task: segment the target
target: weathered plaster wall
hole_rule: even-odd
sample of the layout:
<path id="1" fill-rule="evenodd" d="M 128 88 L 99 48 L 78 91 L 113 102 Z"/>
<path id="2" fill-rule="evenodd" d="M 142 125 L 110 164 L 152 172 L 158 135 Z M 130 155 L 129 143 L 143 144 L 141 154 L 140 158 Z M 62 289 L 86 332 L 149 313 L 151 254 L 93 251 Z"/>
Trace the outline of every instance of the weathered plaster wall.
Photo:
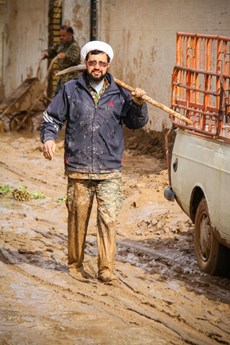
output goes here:
<path id="1" fill-rule="evenodd" d="M 105 40 L 113 46 L 115 53 L 115 58 L 111 70 L 117 78 L 121 79 L 133 86 L 138 86 L 144 88 L 149 96 L 170 107 L 171 85 L 171 76 L 175 62 L 176 35 L 176 31 L 218 35 L 230 36 L 230 0 L 224 0 L 145 0 L 141 1 L 137 0 L 107 0 L 100 2 L 99 25 L 99 39 Z M 149 105 L 150 119 L 150 127 L 161 131 L 163 119 L 169 124 L 168 115 L 157 108 Z"/>
<path id="2" fill-rule="evenodd" d="M 3 18 L 4 22 L 3 27 L 3 68 L 3 75 L 4 93 L 6 97 L 27 78 L 36 75 L 37 69 L 41 55 L 41 51 L 47 47 L 47 41 L 48 31 L 47 27 L 48 23 L 48 0 L 42 0 L 38 1 L 30 0 L 6 0 L 3 10 Z"/>
<path id="3" fill-rule="evenodd" d="M 63 23 L 67 23 L 67 24 L 72 26 L 75 32 L 75 37 L 81 47 L 82 46 L 90 39 L 90 0 L 63 0 Z"/>
<path id="4" fill-rule="evenodd" d="M 4 43 L 3 39 L 4 25 L 4 7 L 5 7 L 4 3 L 0 3 L 0 101 L 3 99 L 4 95 L 3 75 L 4 68 L 3 65 L 4 61 L 3 59 Z"/>
<path id="5" fill-rule="evenodd" d="M 0 92 L 0 101 L 9 96 L 26 78 L 36 76 L 36 74 L 40 59 L 42 50 L 46 49 L 48 45 L 48 22 L 49 0 L 6 0 L 4 5 L 0 5 Z M 75 36 L 81 46 L 90 39 L 90 0 L 63 0 L 63 22 L 72 25 L 75 31 Z M 45 80 L 45 73 L 47 65 L 46 59 L 41 62 L 42 71 L 41 80 Z"/>

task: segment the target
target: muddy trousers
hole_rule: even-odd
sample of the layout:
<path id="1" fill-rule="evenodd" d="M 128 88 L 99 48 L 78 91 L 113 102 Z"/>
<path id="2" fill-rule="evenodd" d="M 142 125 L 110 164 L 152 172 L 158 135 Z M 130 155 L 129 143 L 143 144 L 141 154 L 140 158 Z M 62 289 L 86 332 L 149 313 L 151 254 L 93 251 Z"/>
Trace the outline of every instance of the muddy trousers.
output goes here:
<path id="1" fill-rule="evenodd" d="M 113 272 L 116 252 L 116 222 L 122 201 L 121 190 L 121 179 L 117 178 L 101 180 L 94 180 L 74 179 L 68 178 L 67 197 L 68 219 L 68 263 L 69 267 L 81 268 L 83 265 L 85 244 L 88 225 L 93 203 L 94 196 L 96 196 L 97 206 L 97 221 L 98 261 L 98 274 L 102 273 L 106 271 Z"/>

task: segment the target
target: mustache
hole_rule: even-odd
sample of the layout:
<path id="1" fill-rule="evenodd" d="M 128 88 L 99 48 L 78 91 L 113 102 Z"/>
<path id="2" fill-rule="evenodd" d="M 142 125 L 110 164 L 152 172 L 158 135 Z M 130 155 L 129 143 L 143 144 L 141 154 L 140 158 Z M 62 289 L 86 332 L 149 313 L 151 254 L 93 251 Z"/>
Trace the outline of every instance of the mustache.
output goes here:
<path id="1" fill-rule="evenodd" d="M 106 76 L 102 74 L 104 73 L 99 74 L 101 75 L 97 77 L 94 77 L 92 73 L 94 71 L 90 71 L 92 72 L 90 73 L 89 74 L 87 70 L 87 77 L 89 81 L 98 82 L 102 81 L 105 77 Z"/>

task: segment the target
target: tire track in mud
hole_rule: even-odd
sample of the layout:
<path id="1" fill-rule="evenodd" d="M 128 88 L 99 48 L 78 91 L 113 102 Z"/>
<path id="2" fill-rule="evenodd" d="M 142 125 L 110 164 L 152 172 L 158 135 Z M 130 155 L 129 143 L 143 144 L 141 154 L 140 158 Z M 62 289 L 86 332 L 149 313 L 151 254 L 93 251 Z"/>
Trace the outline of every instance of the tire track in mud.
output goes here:
<path id="1" fill-rule="evenodd" d="M 230 343 L 222 337 L 226 330 L 220 329 L 215 325 L 211 325 L 215 332 L 209 328 L 209 333 L 206 335 L 203 330 L 194 328 L 190 323 L 175 310 L 172 310 L 172 306 L 175 302 L 164 298 L 159 300 L 153 295 L 148 296 L 146 288 L 143 293 L 141 287 L 134 281 L 130 277 L 130 272 L 126 275 L 122 275 L 123 267 L 118 272 L 119 280 L 122 285 L 114 288 L 120 292 L 116 293 L 116 298 L 113 297 L 113 301 L 106 302 L 106 309 L 108 313 L 118 304 L 121 306 L 115 314 L 119 315 L 129 312 L 129 315 L 123 319 L 127 322 L 133 322 L 141 326 L 148 320 L 151 327 L 162 325 L 174 333 L 178 334 L 179 338 L 176 342 L 177 344 L 180 338 L 188 344 L 197 344 L 208 345 L 221 343 L 226 344 Z M 41 241 L 42 245 L 48 246 L 49 252 L 54 252 L 52 265 L 48 260 L 45 264 L 41 262 L 39 268 L 50 268 L 53 264 L 53 269 L 63 271 L 65 266 L 65 259 L 60 264 L 60 254 L 56 256 L 55 252 L 59 252 L 66 246 L 67 236 L 59 233 L 53 228 L 47 231 L 40 229 L 30 229 L 40 236 L 30 240 L 36 242 Z M 142 255 L 149 254 L 151 261 L 154 256 L 160 259 L 161 264 L 165 265 L 168 271 L 167 276 L 171 273 L 169 266 L 172 266 L 172 261 L 169 256 L 161 253 L 157 250 L 147 248 L 142 245 L 129 240 L 119 240 L 117 245 L 126 247 L 126 254 L 131 251 L 141 260 Z M 30 261 L 36 262 L 35 253 L 19 249 L 19 255 L 15 252 L 13 255 L 8 253 L 8 257 L 18 268 L 17 261 L 21 260 L 19 267 L 22 269 L 22 264 L 30 265 Z M 79 290 L 74 293 L 97 303 L 98 299 L 92 300 L 91 293 L 91 288 L 87 294 L 88 285 L 83 293 Z M 96 240 L 91 240 L 89 245 L 87 245 L 87 252 L 96 258 L 95 248 Z M 50 285 L 49 276 L 48 281 L 42 277 L 36 277 L 33 272 L 33 279 L 38 279 L 42 283 Z M 106 291 L 104 294 L 110 296 L 111 291 L 105 287 Z M 51 285 L 58 289 L 61 285 L 52 283 Z M 164 293 L 169 294 L 170 288 L 167 288 Z M 181 274 L 182 280 L 185 282 L 186 278 Z M 7 251 L 3 251 L 7 259 Z M 149 276 L 149 284 L 153 284 Z M 230 337 L 229 332 L 225 338 Z M 199 276 L 198 269 L 195 273 Z M 208 319 L 204 318 L 204 324 Z M 15 243 L 17 249 L 18 242 Z M 212 289 L 215 290 L 214 283 Z M 82 303 L 87 303 L 87 301 L 82 301 Z M 66 286 L 65 291 L 69 290 Z M 56 247 L 59 242 L 59 248 Z M 38 247 L 38 255 L 39 253 L 39 245 Z M 29 257 L 26 261 L 27 257 L 29 253 Z M 125 257 L 123 259 L 125 263 Z M 140 318 L 137 318 L 138 314 Z"/>
<path id="2" fill-rule="evenodd" d="M 158 285 L 162 283 L 162 279 L 157 282 L 152 280 L 150 276 L 143 276 L 141 285 L 139 286 L 136 279 L 129 273 L 125 275 L 123 266 L 118 271 L 119 281 L 121 282 L 121 286 L 112 287 L 112 296 L 110 287 L 103 287 L 97 283 L 101 290 L 102 300 L 92 298 L 92 286 L 90 289 L 88 283 L 86 288 L 70 290 L 67 286 L 63 289 L 60 285 L 50 281 L 50 273 L 47 278 L 43 276 L 44 268 L 52 269 L 55 271 L 61 271 L 62 274 L 66 274 L 65 258 L 62 257 L 63 249 L 67 244 L 67 236 L 57 232 L 55 226 L 49 230 L 39 229 L 29 229 L 34 232 L 39 236 L 34 239 L 30 232 L 31 242 L 41 243 L 42 247 L 37 246 L 37 252 L 19 249 L 18 253 L 16 252 L 8 256 L 9 261 L 18 267 L 24 272 L 23 265 L 32 265 L 36 264 L 36 255 L 42 252 L 46 247 L 51 256 L 52 262 L 45 256 L 41 258 L 45 261 L 37 265 L 41 270 L 37 276 L 34 272 L 28 274 L 32 279 L 36 279 L 42 284 L 54 287 L 58 291 L 62 291 L 73 293 L 82 298 L 81 303 L 95 303 L 103 306 L 103 310 L 110 314 L 112 309 L 115 317 L 120 318 L 121 314 L 124 322 L 133 323 L 141 327 L 148 325 L 148 327 L 159 329 L 159 326 L 167 328 L 162 330 L 162 335 L 172 331 L 176 340 L 171 343 L 179 345 L 179 341 L 183 340 L 182 344 L 200 344 L 198 345 L 230 344 L 227 340 L 230 336 L 226 329 L 219 329 L 218 325 L 210 324 L 210 327 L 205 326 L 203 330 L 198 327 L 198 329 L 185 318 L 188 311 L 184 315 L 179 313 L 176 307 L 172 310 L 175 300 L 170 300 L 170 297 L 164 297 L 159 299 L 153 294 L 148 296 L 148 290 L 143 284 L 143 279 L 149 285 Z M 126 254 L 131 251 L 141 261 L 143 255 L 149 254 L 149 260 L 152 261 L 154 256 L 166 267 L 165 275 L 168 277 L 173 270 L 169 266 L 168 262 L 170 258 L 157 250 L 147 248 L 130 240 L 119 240 L 117 245 L 126 247 Z M 87 255 L 92 255 L 96 258 L 96 241 L 91 239 L 86 249 Z M 170 286 L 163 290 L 166 296 L 170 296 Z M 23 240 L 16 239 L 15 248 L 21 243 L 23 244 Z M 200 321 L 207 324 L 208 318 L 202 316 Z M 186 276 L 180 275 L 182 280 L 186 282 Z M 3 250 L 4 255 L 7 259 L 7 252 Z M 191 290 L 196 291 L 196 284 Z M 125 256 L 122 257 L 124 263 L 126 260 Z M 199 276 L 199 272 L 195 271 L 196 275 Z M 110 299 L 105 301 L 106 296 Z M 161 268 L 158 273 L 161 275 Z M 19 265 L 16 263 L 20 260 Z M 134 265 L 138 266 L 135 261 Z M 214 283 L 212 288 L 215 289 Z"/>
<path id="3" fill-rule="evenodd" d="M 119 279 L 131 290 L 135 293 L 135 295 L 142 304 L 152 307 L 164 315 L 159 321 L 171 329 L 169 325 L 173 324 L 172 330 L 177 331 L 186 342 L 193 344 L 206 344 L 205 339 L 199 342 L 192 341 L 193 337 L 191 335 L 194 332 L 199 332 L 209 339 L 207 344 L 212 344 L 211 339 L 214 340 L 214 344 L 230 344 L 230 331 L 229 327 L 230 319 L 230 313 L 228 320 L 224 325 L 216 323 L 216 317 L 212 318 L 213 320 L 207 316 L 196 317 L 204 327 L 200 326 L 196 320 L 193 320 L 194 324 L 190 320 L 192 317 L 187 309 L 187 317 L 181 313 L 176 307 L 172 311 L 172 306 L 177 304 L 175 298 L 173 302 L 168 298 L 160 298 L 161 302 L 158 303 L 157 295 L 149 295 L 145 288 L 144 293 L 139 286 L 134 286 L 132 281 L 128 283 L 127 279 L 122 279 L 122 275 L 119 275 Z M 204 291 L 209 294 L 209 297 L 217 301 L 221 301 L 228 305 L 230 304 L 229 287 L 229 279 L 210 277 L 206 275 L 207 281 L 202 281 L 203 275 L 198 268 L 192 268 L 192 278 L 183 273 L 184 265 L 179 261 L 178 252 L 173 251 L 172 256 L 166 255 L 153 248 L 147 248 L 142 244 L 138 244 L 130 240 L 121 240 L 117 242 L 119 247 L 125 247 L 133 252 L 140 262 L 143 254 L 148 254 L 150 263 L 154 258 L 166 267 L 164 276 L 159 278 L 159 282 L 167 285 L 169 280 L 174 272 L 173 264 L 177 264 L 176 273 L 173 279 L 176 281 L 183 281 L 183 284 L 189 287 L 188 292 L 198 294 L 202 297 Z M 151 274 L 147 274 L 145 278 L 150 284 L 159 285 L 151 278 Z M 166 296 L 170 295 L 174 292 L 168 286 L 165 291 Z M 119 254 L 119 259 L 123 262 L 130 262 L 123 258 Z M 134 260 L 133 266 L 138 267 L 142 267 Z M 165 321 L 165 314 L 171 319 Z M 157 272 L 161 277 L 162 268 Z M 219 294 L 215 294 L 217 286 L 219 290 Z M 178 264 L 181 268 L 179 275 L 178 273 Z M 189 306 L 182 306 L 186 310 Z M 193 300 L 190 296 L 192 307 Z M 188 295 L 184 298 L 189 300 Z M 184 335 L 190 334 L 189 338 Z M 226 307 L 225 310 L 228 309 L 230 311 L 230 308 Z M 207 308 L 207 313 L 211 313 Z M 186 331 L 182 329 L 188 327 Z M 191 279 L 193 283 L 191 287 Z M 205 325 L 208 321 L 209 325 Z M 172 257 L 174 253 L 175 258 Z"/>
<path id="4" fill-rule="evenodd" d="M 61 292 L 70 295 L 68 298 L 73 300 L 77 298 L 77 302 L 86 305 L 90 305 L 94 304 L 97 310 L 101 310 L 101 312 L 109 315 L 116 319 L 119 319 L 126 324 L 134 325 L 142 327 L 146 327 L 147 326 L 146 322 L 151 321 L 150 326 L 153 333 L 156 328 L 156 336 L 160 336 L 159 329 L 160 327 L 165 334 L 169 333 L 170 342 L 166 344 L 178 345 L 183 344 L 176 336 L 174 332 L 166 329 L 158 323 L 154 324 L 154 319 L 146 314 L 138 312 L 132 306 L 134 302 L 130 302 L 130 305 L 124 308 L 123 303 L 121 303 L 121 299 L 117 299 L 115 296 L 121 295 L 121 290 L 119 286 L 107 286 L 98 282 L 92 283 L 88 283 L 77 281 L 76 285 L 72 283 L 73 279 L 69 278 L 68 276 L 62 277 L 62 286 L 59 281 L 55 278 L 55 274 L 49 274 L 49 277 L 45 277 L 43 272 L 31 272 L 31 268 L 29 265 L 20 263 L 20 267 L 17 263 L 17 257 L 9 252 L 10 251 L 1 250 L 0 260 L 7 264 L 11 264 L 10 268 L 14 271 L 18 271 L 31 279 L 35 280 L 44 286 L 51 288 L 55 292 Z M 94 298 L 92 290 L 96 288 L 101 291 L 97 291 L 97 298 Z"/>
<path id="5" fill-rule="evenodd" d="M 20 272 L 30 279 L 58 293 L 68 295 L 68 299 L 72 302 L 76 300 L 81 304 L 92 305 L 102 313 L 109 315 L 129 325 L 144 327 L 157 337 L 168 338 L 167 342 L 162 341 L 162 344 L 173 345 L 191 344 L 196 345 L 205 345 L 230 344 L 230 336 L 229 325 L 226 320 L 222 323 L 220 316 L 222 311 L 227 315 L 227 303 L 229 303 L 229 290 L 226 282 L 218 285 L 217 280 L 209 279 L 202 281 L 200 272 L 192 265 L 192 275 L 186 274 L 177 252 L 172 249 L 171 254 L 175 253 L 175 258 L 144 246 L 144 244 L 125 240 L 117 240 L 121 249 L 125 248 L 125 253 L 121 253 L 117 264 L 118 283 L 111 286 L 100 283 L 95 279 L 92 283 L 76 282 L 68 276 L 67 272 L 65 252 L 67 237 L 58 231 L 60 227 L 56 219 L 49 220 L 48 213 L 37 216 L 40 224 L 35 227 L 28 229 L 27 239 L 18 235 L 13 243 L 7 243 L 7 248 L 2 247 L 0 259 L 14 273 Z M 19 182 L 46 185 L 46 189 L 49 194 L 55 193 L 57 187 L 53 182 L 49 184 L 44 177 L 44 168 L 48 167 L 47 161 L 41 165 L 42 157 L 39 161 L 30 163 L 37 167 L 37 177 L 32 176 L 30 170 L 23 165 L 24 171 L 15 169 L 13 165 L 0 162 L 1 168 L 13 174 Z M 94 267 L 96 267 L 95 240 L 87 242 L 86 254 L 89 270 L 96 275 Z M 211 311 L 211 305 L 205 302 L 211 297 L 216 298 L 215 291 L 216 285 L 222 289 L 221 305 L 219 310 L 217 300 L 213 306 L 215 310 Z M 143 256 L 148 264 L 155 258 L 154 265 L 159 263 L 162 267 L 155 267 L 153 274 L 146 272 L 142 260 Z M 128 253 L 132 253 L 136 258 L 131 265 L 127 259 Z M 23 243 L 27 240 L 33 244 L 32 249 L 23 248 Z M 197 315 L 194 315 L 193 304 L 197 305 Z M 48 231 L 44 230 L 43 226 L 47 225 Z M 61 185 L 64 191 L 65 181 Z M 16 209 L 14 217 L 18 217 Z M 38 236 L 33 238 L 33 232 Z M 178 267 L 175 271 L 175 262 Z M 183 287 L 179 286 L 183 281 Z M 87 258 L 91 256 L 91 261 Z M 21 242 L 22 246 L 18 247 Z"/>
<path id="6" fill-rule="evenodd" d="M 47 186 L 48 183 L 47 180 L 46 180 L 42 178 L 31 176 L 29 174 L 30 170 L 27 170 L 23 172 L 22 169 L 20 171 L 16 170 L 15 169 L 15 168 L 1 161 L 0 160 L 0 165 L 1 169 L 5 169 L 5 171 L 7 171 L 18 177 L 21 180 L 25 180 L 26 177 L 26 181 L 34 184 L 40 185 L 41 182 L 43 185 L 47 185 L 45 187 L 52 191 L 56 190 L 57 186 L 61 187 L 59 186 L 61 185 L 51 185 Z M 66 184 L 64 181 L 62 184 L 62 186 L 63 188 Z M 44 176 L 44 174 L 40 173 L 41 176 Z"/>
<path id="7" fill-rule="evenodd" d="M 173 274 L 173 267 L 169 271 L 167 263 L 167 269 L 164 276 L 159 278 L 159 283 L 155 280 L 152 279 L 150 274 L 146 274 L 146 280 L 153 284 L 156 290 L 152 295 L 149 292 L 138 287 L 132 287 L 132 283 L 128 286 L 138 293 L 140 300 L 144 299 L 146 304 L 158 310 L 162 311 L 168 316 L 175 321 L 179 330 L 179 334 L 189 343 L 193 343 L 192 338 L 188 339 L 182 335 L 185 327 L 189 327 L 185 334 L 189 334 L 188 330 L 198 332 L 208 338 L 208 344 L 212 344 L 212 340 L 216 344 L 230 344 L 230 331 L 229 327 L 230 321 L 229 297 L 227 297 L 229 293 L 229 281 L 224 279 L 223 280 L 223 284 L 218 285 L 216 280 L 212 283 L 203 283 L 199 277 L 200 271 L 194 272 L 192 273 L 199 276 L 190 280 L 190 278 L 182 273 L 172 278 Z M 217 305 L 216 307 L 218 310 L 218 301 L 221 301 L 225 303 L 223 311 L 228 318 L 225 322 L 218 322 L 217 324 L 217 313 L 213 311 L 211 307 L 203 303 L 204 307 L 208 314 L 203 314 L 199 312 L 196 316 L 191 314 L 193 304 L 198 305 L 202 304 L 203 294 L 205 290 L 208 297 L 217 301 Z M 187 291 L 170 289 L 174 286 L 171 281 L 173 278 L 173 282 L 182 281 Z M 135 254 L 139 257 L 140 253 L 145 252 L 145 249 L 151 254 L 151 261 L 154 256 L 158 257 L 157 251 L 151 251 L 147 248 L 142 248 Z M 222 298 L 217 298 L 215 292 L 217 285 L 220 291 Z M 165 296 L 162 297 L 162 286 L 159 290 L 159 284 L 168 286 L 164 288 Z M 194 344 L 201 344 L 206 342 L 200 338 L 198 342 L 194 341 Z M 167 260 L 167 256 L 161 255 L 161 262 Z M 221 321 L 222 308 L 218 312 Z M 194 297 L 194 293 L 199 296 L 194 298 Z M 158 298 L 159 294 L 158 293 L 160 289 L 160 298 Z M 136 250 L 136 245 L 132 249 Z M 175 292 L 175 296 L 171 295 Z M 181 296 L 181 292 L 185 295 Z"/>
<path id="8" fill-rule="evenodd" d="M 190 279 L 192 278 L 195 284 L 190 288 L 197 293 L 201 293 L 203 289 L 208 290 L 211 296 L 225 303 L 230 304 L 230 295 L 228 295 L 229 290 L 230 286 L 230 282 L 228 278 L 220 277 L 213 277 L 201 272 L 196 264 L 182 263 L 181 260 L 182 253 L 176 249 L 170 249 L 170 253 L 166 253 L 161 250 L 153 248 L 146 247 L 143 243 L 138 243 L 135 241 L 126 239 L 118 242 L 119 247 L 121 252 L 122 252 L 122 248 L 126 248 L 126 253 L 132 253 L 136 258 L 133 264 L 137 266 L 139 261 L 139 266 L 145 266 L 149 262 L 151 266 L 159 264 L 165 265 L 166 269 L 165 268 L 164 273 L 165 277 L 172 276 L 172 271 L 176 279 L 181 279 L 185 282 L 190 283 Z M 130 261 L 126 258 L 122 258 L 122 254 L 120 259 L 124 262 Z M 145 265 L 141 265 L 142 258 L 143 256 L 144 258 Z M 150 267 L 145 269 L 151 271 Z M 218 295 L 216 292 L 218 286 Z"/>
<path id="9" fill-rule="evenodd" d="M 111 287 L 97 282 L 89 283 L 79 283 L 74 289 L 68 286 L 68 280 L 66 286 L 60 286 L 60 284 L 50 280 L 50 274 L 46 277 L 44 277 L 42 268 L 40 273 L 36 272 L 31 275 L 29 264 L 24 262 L 21 255 L 13 254 L 5 250 L 1 250 L 6 263 L 8 261 L 12 264 L 14 269 L 18 269 L 31 278 L 35 279 L 41 283 L 56 289 L 57 291 L 61 291 L 76 295 L 81 298 L 81 304 L 94 303 L 99 304 L 102 309 L 108 313 L 112 311 L 113 316 L 120 318 L 127 323 L 134 323 L 139 326 L 144 326 L 148 323 L 151 328 L 161 329 L 162 334 L 171 333 L 169 337 L 174 339 L 170 344 L 183 344 L 189 344 L 212 345 L 220 343 L 223 344 L 230 344 L 220 333 L 220 331 L 213 324 L 207 335 L 204 330 L 196 329 L 190 324 L 183 317 L 177 313 L 173 313 L 170 309 L 173 303 L 164 299 L 160 304 L 156 297 L 147 295 L 141 293 L 141 289 L 136 289 L 129 277 L 123 277 L 121 270 L 118 274 L 120 284 Z M 96 299 L 93 298 L 92 290 L 96 287 L 101 290 L 102 299 L 98 298 L 98 293 Z M 18 260 L 22 260 L 19 266 Z M 82 285 L 80 290 L 78 285 Z M 84 292 L 81 290 L 85 287 Z"/>

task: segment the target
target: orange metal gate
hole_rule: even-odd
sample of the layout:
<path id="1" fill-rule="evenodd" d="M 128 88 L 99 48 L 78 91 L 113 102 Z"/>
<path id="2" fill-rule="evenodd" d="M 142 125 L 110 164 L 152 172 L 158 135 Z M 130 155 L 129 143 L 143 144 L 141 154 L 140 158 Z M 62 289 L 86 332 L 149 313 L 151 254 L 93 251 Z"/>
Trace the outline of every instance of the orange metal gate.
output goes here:
<path id="1" fill-rule="evenodd" d="M 222 139 L 226 141 L 230 141 L 230 38 L 221 36 L 214 36 L 184 33 L 177 33 L 176 60 L 176 65 L 174 68 L 172 79 L 172 94 L 171 105 L 172 109 L 180 113 L 193 121 L 193 126 L 186 125 L 177 118 L 172 118 L 172 121 L 177 127 L 186 128 L 200 134 Z"/>

